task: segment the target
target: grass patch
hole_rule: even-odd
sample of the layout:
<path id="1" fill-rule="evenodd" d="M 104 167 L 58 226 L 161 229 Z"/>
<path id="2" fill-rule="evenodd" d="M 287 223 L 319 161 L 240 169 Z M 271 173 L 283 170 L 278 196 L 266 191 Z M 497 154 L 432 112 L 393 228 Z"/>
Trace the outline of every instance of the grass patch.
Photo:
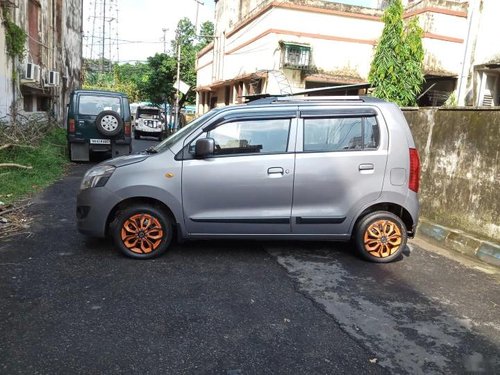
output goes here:
<path id="1" fill-rule="evenodd" d="M 0 151 L 0 163 L 15 163 L 32 167 L 32 169 L 4 168 L 0 168 L 0 201 L 8 204 L 23 198 L 29 197 L 45 188 L 61 177 L 64 173 L 65 167 L 68 163 L 66 152 L 66 133 L 64 129 L 56 128 L 47 133 L 40 143 L 33 148 L 21 147 L 11 147 Z"/>

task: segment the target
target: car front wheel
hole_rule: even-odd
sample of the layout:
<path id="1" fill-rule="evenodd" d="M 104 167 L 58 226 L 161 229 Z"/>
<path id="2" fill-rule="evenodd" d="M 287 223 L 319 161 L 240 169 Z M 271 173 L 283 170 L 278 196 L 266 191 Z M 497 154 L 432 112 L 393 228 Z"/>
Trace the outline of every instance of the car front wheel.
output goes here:
<path id="1" fill-rule="evenodd" d="M 115 244 L 122 253 L 129 257 L 139 259 L 148 259 L 158 257 L 166 251 L 170 244 L 173 236 L 172 223 L 168 215 L 156 207 L 149 205 L 142 204 L 132 206 L 119 212 L 113 224 L 112 235 Z"/>
<path id="2" fill-rule="evenodd" d="M 354 240 L 357 251 L 363 258 L 373 262 L 382 263 L 388 263 L 398 258 L 406 245 L 407 239 L 407 232 L 406 227 L 402 220 L 397 216 L 389 212 L 383 211 L 377 211 L 367 215 L 357 224 L 354 236 Z"/>

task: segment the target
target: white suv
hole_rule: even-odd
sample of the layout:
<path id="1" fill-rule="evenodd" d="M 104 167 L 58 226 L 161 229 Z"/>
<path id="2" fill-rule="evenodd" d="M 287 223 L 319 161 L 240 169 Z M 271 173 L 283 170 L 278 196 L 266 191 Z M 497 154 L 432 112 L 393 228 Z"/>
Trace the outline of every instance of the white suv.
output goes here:
<path id="1" fill-rule="evenodd" d="M 160 140 L 162 140 L 165 132 L 165 127 L 164 122 L 161 118 L 161 113 L 160 108 L 154 107 L 138 106 L 136 113 L 136 118 L 134 126 L 134 138 L 139 140 L 141 136 L 151 136 L 156 137 Z"/>

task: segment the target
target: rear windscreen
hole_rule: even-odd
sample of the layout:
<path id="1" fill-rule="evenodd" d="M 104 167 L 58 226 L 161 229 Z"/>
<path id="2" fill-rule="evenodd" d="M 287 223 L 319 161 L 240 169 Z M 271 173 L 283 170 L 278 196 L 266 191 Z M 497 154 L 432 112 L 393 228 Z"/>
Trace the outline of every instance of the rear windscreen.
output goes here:
<path id="1" fill-rule="evenodd" d="M 79 100 L 79 104 L 78 113 L 85 115 L 96 115 L 105 110 L 111 110 L 119 113 L 121 112 L 120 103 L 120 98 L 118 97 L 94 96 L 88 95 L 81 95 Z"/>

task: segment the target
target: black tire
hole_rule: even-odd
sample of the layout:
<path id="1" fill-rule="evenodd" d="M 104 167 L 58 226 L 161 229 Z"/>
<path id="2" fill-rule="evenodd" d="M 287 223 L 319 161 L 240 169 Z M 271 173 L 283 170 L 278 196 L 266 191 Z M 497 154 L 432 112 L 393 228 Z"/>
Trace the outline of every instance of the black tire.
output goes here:
<path id="1" fill-rule="evenodd" d="M 354 238 L 354 242 L 356 249 L 360 256 L 369 261 L 379 263 L 388 263 L 398 258 L 404 250 L 407 240 L 407 230 L 405 225 L 399 217 L 389 212 L 383 211 L 377 211 L 367 215 L 359 221 L 355 229 Z"/>
<path id="2" fill-rule="evenodd" d="M 140 134 L 136 131 L 134 131 L 134 139 L 138 140 L 139 138 L 140 140 Z"/>
<path id="3" fill-rule="evenodd" d="M 163 139 L 163 134 L 160 134 L 158 137 L 158 141 L 162 141 Z"/>
<path id="4" fill-rule="evenodd" d="M 95 122 L 98 132 L 107 137 L 111 137 L 117 135 L 122 131 L 123 127 L 123 121 L 121 117 L 117 112 L 109 110 L 101 111 L 96 118 Z"/>
<path id="5" fill-rule="evenodd" d="M 173 227 L 172 222 L 168 215 L 161 210 L 153 206 L 145 204 L 138 204 L 119 211 L 113 223 L 111 232 L 115 244 L 122 254 L 128 257 L 139 259 L 149 259 L 157 257 L 163 254 L 168 248 L 172 240 L 173 234 Z"/>

